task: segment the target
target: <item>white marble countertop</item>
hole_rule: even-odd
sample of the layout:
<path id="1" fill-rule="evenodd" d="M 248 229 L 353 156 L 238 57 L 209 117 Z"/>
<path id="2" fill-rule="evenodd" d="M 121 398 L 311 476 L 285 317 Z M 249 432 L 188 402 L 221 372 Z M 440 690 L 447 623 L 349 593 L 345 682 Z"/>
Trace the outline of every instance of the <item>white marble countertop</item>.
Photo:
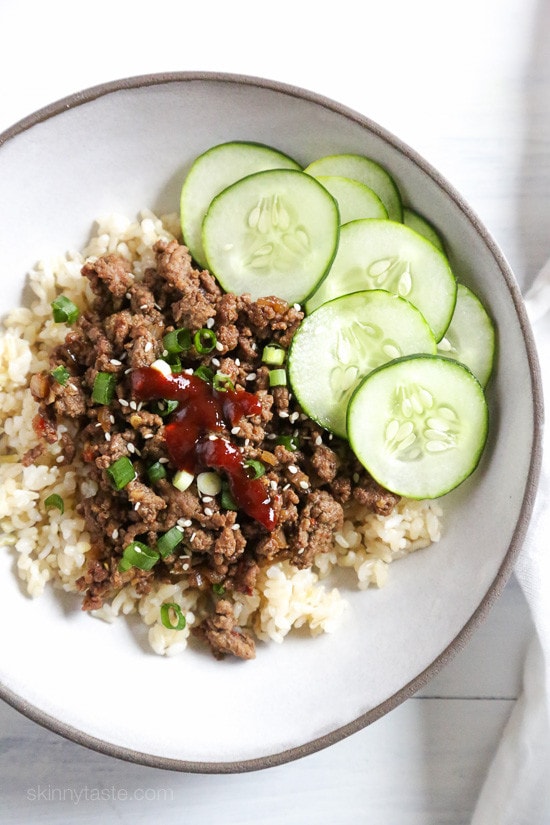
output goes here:
<path id="1" fill-rule="evenodd" d="M 550 253 L 550 7 L 549 0 L 467 0 L 451 5 L 438 0 L 396 0 L 388 4 L 341 1 L 333 6 L 283 1 L 270 5 L 240 0 L 194 4 L 159 0 L 154 4 L 101 0 L 88 4 L 57 0 L 0 0 L 0 132 L 31 112 L 66 95 L 111 79 L 157 72 L 195 70 L 226 71 L 282 81 L 320 93 L 365 114 L 401 138 L 434 165 L 470 203 L 502 249 L 522 285 L 529 284 Z M 148 823 L 161 818 L 197 824 L 223 819 L 226 825 L 253 823 L 298 825 L 364 823 L 371 825 L 467 825 L 483 779 L 520 688 L 523 658 L 531 628 L 527 608 L 514 578 L 467 646 L 420 693 L 374 724 L 324 751 L 276 768 L 239 775 L 188 775 L 133 765 L 90 751 L 36 725 L 7 705 L 0 704 L 0 820 L 7 825 L 27 823 Z"/>

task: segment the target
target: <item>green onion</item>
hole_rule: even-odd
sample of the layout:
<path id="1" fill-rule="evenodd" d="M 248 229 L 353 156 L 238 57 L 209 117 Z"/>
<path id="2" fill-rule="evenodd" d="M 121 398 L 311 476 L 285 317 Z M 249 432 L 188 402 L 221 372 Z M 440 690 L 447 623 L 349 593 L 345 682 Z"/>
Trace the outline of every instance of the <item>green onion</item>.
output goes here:
<path id="1" fill-rule="evenodd" d="M 194 375 L 207 382 L 211 382 L 214 377 L 214 372 L 210 368 L 205 365 L 201 365 L 194 371 Z"/>
<path id="2" fill-rule="evenodd" d="M 119 490 L 123 489 L 126 485 L 136 477 L 136 473 L 133 465 L 129 458 L 125 456 L 121 456 L 108 467 L 106 471 L 112 482 L 115 489 Z"/>
<path id="3" fill-rule="evenodd" d="M 275 369 L 270 371 L 269 376 L 269 386 L 271 387 L 286 386 L 287 382 L 287 378 L 285 369 Z"/>
<path id="4" fill-rule="evenodd" d="M 47 509 L 51 507 L 56 508 L 63 514 L 64 512 L 64 502 L 61 496 L 57 494 L 51 494 L 46 498 L 44 503 Z"/>
<path id="5" fill-rule="evenodd" d="M 147 476 L 152 485 L 161 479 L 166 477 L 167 473 L 164 465 L 158 461 L 150 465 L 147 469 Z"/>
<path id="6" fill-rule="evenodd" d="M 190 349 L 192 343 L 190 330 L 186 328 L 180 328 L 171 331 L 164 335 L 163 340 L 164 349 L 170 354 L 176 354 Z"/>
<path id="7" fill-rule="evenodd" d="M 165 417 L 172 413 L 178 406 L 178 401 L 165 399 L 156 403 L 152 405 L 152 411 L 156 414 L 162 417 Z"/>
<path id="8" fill-rule="evenodd" d="M 250 468 L 251 472 L 251 478 L 255 479 L 259 478 L 265 474 L 265 468 L 263 464 L 259 461 L 252 459 L 244 461 L 245 467 Z"/>
<path id="9" fill-rule="evenodd" d="M 194 475 L 184 470 L 179 470 L 174 474 L 172 481 L 173 486 L 182 492 L 188 489 L 194 480 Z"/>
<path id="10" fill-rule="evenodd" d="M 64 365 L 60 365 L 52 369 L 50 373 L 57 383 L 64 386 L 67 382 L 70 376 L 70 374 Z"/>
<path id="11" fill-rule="evenodd" d="M 217 372 L 213 377 L 213 388 L 218 391 L 225 392 L 229 390 L 234 390 L 234 385 L 231 377 L 223 373 Z"/>
<path id="12" fill-rule="evenodd" d="M 142 542 L 137 541 L 133 541 L 124 549 L 122 558 L 119 563 L 118 570 L 123 573 L 132 567 L 136 567 L 146 571 L 151 569 L 158 561 L 160 557 L 158 552 Z"/>
<path id="13" fill-rule="evenodd" d="M 221 583 L 215 583 L 212 585 L 212 589 L 215 594 L 219 596 L 223 596 L 225 593 L 225 589 Z"/>
<path id="14" fill-rule="evenodd" d="M 216 335 L 211 329 L 203 328 L 194 333 L 193 341 L 196 351 L 200 354 L 208 354 L 216 347 L 217 341 Z"/>
<path id="15" fill-rule="evenodd" d="M 92 400 L 96 403 L 106 405 L 110 404 L 114 397 L 116 385 L 116 377 L 114 373 L 98 372 L 95 376 L 92 393 Z"/>
<path id="16" fill-rule="evenodd" d="M 177 630 L 183 630 L 186 626 L 186 618 L 181 609 L 176 603 L 164 603 L 160 609 L 160 614 L 162 625 L 168 629 Z M 175 618 L 175 623 L 173 623 L 171 619 L 173 614 Z"/>
<path id="17" fill-rule="evenodd" d="M 176 374 L 181 373 L 183 368 L 181 360 L 178 356 L 171 356 L 169 362 L 172 373 Z"/>
<path id="18" fill-rule="evenodd" d="M 158 538 L 156 548 L 163 559 L 170 554 L 183 540 L 183 532 L 176 527 L 173 527 Z"/>
<path id="19" fill-rule="evenodd" d="M 299 444 L 298 440 L 295 436 L 287 435 L 282 435 L 277 437 L 275 443 L 284 446 L 287 450 L 291 451 L 295 451 L 299 448 Z"/>
<path id="20" fill-rule="evenodd" d="M 61 295 L 51 302 L 51 306 L 53 313 L 53 318 L 56 323 L 64 323 L 73 324 L 78 318 L 80 313 L 78 307 L 69 299 L 65 295 Z"/>
<path id="21" fill-rule="evenodd" d="M 226 481 L 222 486 L 221 497 L 220 504 L 223 509 L 237 511 L 238 507 L 234 500 L 229 488 L 229 486 Z"/>
<path id="22" fill-rule="evenodd" d="M 269 344 L 264 347 L 262 355 L 262 362 L 269 365 L 281 365 L 285 362 L 286 350 L 277 344 Z"/>

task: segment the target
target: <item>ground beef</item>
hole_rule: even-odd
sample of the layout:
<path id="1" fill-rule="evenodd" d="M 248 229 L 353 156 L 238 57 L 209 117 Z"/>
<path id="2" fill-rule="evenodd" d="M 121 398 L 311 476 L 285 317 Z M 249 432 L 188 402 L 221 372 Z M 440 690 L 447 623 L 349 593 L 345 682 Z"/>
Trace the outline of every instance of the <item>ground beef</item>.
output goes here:
<path id="1" fill-rule="evenodd" d="M 379 487 L 356 460 L 345 441 L 324 431 L 304 414 L 288 388 L 269 386 L 269 367 L 262 362 L 263 347 L 269 342 L 287 349 L 304 313 L 275 296 L 252 300 L 251 296 L 224 293 L 209 272 L 196 268 L 186 247 L 174 241 L 155 244 L 156 263 L 138 280 L 125 258 L 113 253 L 84 265 L 82 275 L 88 279 L 94 298 L 50 356 L 50 370 L 32 376 L 31 389 L 39 407 L 33 426 L 40 442 L 24 458 L 30 465 L 47 445 L 59 440 L 62 451 L 59 461 L 82 460 L 95 493 L 77 503 L 92 541 L 87 568 L 77 583 L 85 610 L 96 610 L 130 582 L 138 594 L 146 594 L 157 581 L 176 582 L 183 579 L 206 595 L 211 613 L 195 628 L 195 636 L 208 644 L 217 658 L 229 654 L 246 659 L 255 656 L 253 637 L 238 628 L 232 609 L 231 593 L 252 593 L 263 564 L 284 559 L 301 569 L 310 566 L 315 556 L 332 548 L 335 531 L 342 527 L 345 503 L 356 502 L 377 513 L 388 514 L 398 498 Z M 132 375 L 161 357 L 170 362 L 173 373 L 184 375 L 203 370 L 202 378 L 210 383 L 217 372 L 232 382 L 233 392 L 251 392 L 260 409 L 235 421 L 223 420 L 215 436 L 230 444 L 250 467 L 250 474 L 263 470 L 254 482 L 270 506 L 274 521 L 272 530 L 232 500 L 227 476 L 221 472 L 222 492 L 211 496 L 201 493 L 196 479 L 185 491 L 171 483 L 177 470 L 167 445 L 167 431 L 178 415 L 161 400 L 141 401 L 133 394 Z M 182 541 L 149 570 L 119 568 L 126 546 L 137 541 L 154 549 L 161 535 L 176 528 Z M 115 390 L 109 403 L 97 403 L 91 395 L 98 372 L 113 376 Z M 189 331 L 187 346 L 177 355 L 166 352 L 164 336 L 182 327 Z M 113 484 L 112 467 L 119 460 L 131 462 L 133 475 L 120 490 Z M 215 346 L 203 353 L 193 335 L 202 329 L 215 336 Z M 65 380 L 57 380 L 51 372 L 61 366 L 66 372 Z"/>

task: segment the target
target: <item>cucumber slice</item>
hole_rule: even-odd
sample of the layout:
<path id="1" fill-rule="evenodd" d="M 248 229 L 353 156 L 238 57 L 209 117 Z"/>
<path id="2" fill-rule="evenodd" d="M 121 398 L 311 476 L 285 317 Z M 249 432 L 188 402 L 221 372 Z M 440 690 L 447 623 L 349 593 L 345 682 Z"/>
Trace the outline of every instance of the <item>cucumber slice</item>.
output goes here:
<path id="1" fill-rule="evenodd" d="M 356 219 L 367 218 L 388 219 L 387 211 L 380 199 L 372 189 L 356 180 L 339 176 L 320 176 L 316 179 L 327 189 L 337 202 L 339 208 L 341 225 Z"/>
<path id="2" fill-rule="evenodd" d="M 208 267 L 226 291 L 238 294 L 249 293 L 253 300 L 274 294 L 290 303 L 302 303 L 315 289 L 326 274 L 334 258 L 338 242 L 340 221 L 337 203 L 324 187 L 312 177 L 296 170 L 269 170 L 250 175 L 231 185 L 214 198 L 203 221 L 203 243 Z"/>
<path id="3" fill-rule="evenodd" d="M 397 221 L 402 221 L 402 204 L 400 192 L 395 182 L 387 170 L 381 165 L 368 157 L 351 153 L 345 153 L 326 156 L 318 159 L 307 166 L 304 171 L 315 177 L 324 176 L 340 176 L 350 178 L 360 182 L 372 189 L 380 198 L 386 209 L 389 219 Z"/>
<path id="4" fill-rule="evenodd" d="M 483 389 L 469 369 L 457 361 L 439 356 L 414 355 L 393 361 L 370 373 L 357 388 L 349 404 L 347 422 L 350 444 L 357 457 L 377 482 L 394 493 L 411 499 L 432 499 L 443 495 L 461 484 L 477 467 L 486 442 L 488 427 L 488 409 Z"/>
<path id="5" fill-rule="evenodd" d="M 409 207 L 403 207 L 403 223 L 407 226 L 423 236 L 437 247 L 441 252 L 445 253 L 445 248 L 441 237 L 433 225 L 421 214 Z"/>
<path id="6" fill-rule="evenodd" d="M 365 219 L 351 222 L 341 227 L 338 251 L 328 276 L 307 302 L 306 308 L 308 313 L 337 296 L 359 290 L 379 288 L 394 292 L 406 298 L 424 314 L 437 340 L 442 338 L 451 320 L 456 300 L 456 281 L 446 257 L 421 235 L 400 223 L 388 220 Z"/>
<path id="7" fill-rule="evenodd" d="M 180 219 L 184 241 L 195 260 L 201 267 L 206 267 L 206 259 L 203 248 L 201 231 L 204 217 L 213 198 L 228 186 L 244 176 L 260 171 L 275 168 L 302 169 L 298 163 L 283 153 L 271 147 L 258 143 L 243 141 L 231 141 L 213 146 L 195 159 L 183 183 L 180 199 Z"/>
<path id="8" fill-rule="evenodd" d="M 347 405 L 354 388 L 366 374 L 383 363 L 403 355 L 419 352 L 436 354 L 436 343 L 432 333 L 422 314 L 409 302 L 392 293 L 382 290 L 368 290 L 347 295 L 324 304 L 312 314 L 305 317 L 293 338 L 288 357 L 288 372 L 290 385 L 302 409 L 323 427 L 345 438 Z"/>
<path id="9" fill-rule="evenodd" d="M 479 298 L 468 288 L 460 283 L 457 288 L 457 300 L 453 316 L 444 337 L 438 344 L 438 352 L 443 355 L 460 361 L 470 368 L 484 388 L 487 384 L 493 369 L 496 345 L 496 335 L 493 323 Z"/>

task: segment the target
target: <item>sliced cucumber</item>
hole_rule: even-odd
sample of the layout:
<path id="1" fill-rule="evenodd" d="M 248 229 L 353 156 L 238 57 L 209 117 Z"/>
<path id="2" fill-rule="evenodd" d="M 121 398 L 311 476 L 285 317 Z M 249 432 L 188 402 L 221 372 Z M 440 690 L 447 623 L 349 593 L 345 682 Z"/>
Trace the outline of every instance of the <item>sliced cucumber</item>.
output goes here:
<path id="1" fill-rule="evenodd" d="M 400 192 L 395 182 L 387 170 L 381 165 L 370 158 L 361 155 L 350 153 L 344 153 L 325 156 L 318 159 L 307 166 L 304 171 L 315 177 L 324 176 L 340 176 L 357 180 L 370 188 L 378 195 L 385 207 L 389 218 L 396 221 L 402 221 L 402 204 Z"/>
<path id="2" fill-rule="evenodd" d="M 433 225 L 421 214 L 409 207 L 403 207 L 403 223 L 407 226 L 423 236 L 437 247 L 441 252 L 445 253 L 445 248 L 441 237 Z"/>
<path id="3" fill-rule="evenodd" d="M 496 335 L 493 323 L 479 298 L 466 286 L 459 284 L 457 288 L 457 299 L 453 317 L 444 337 L 438 344 L 438 353 L 460 361 L 470 368 L 481 384 L 485 387 L 492 372 L 494 361 L 496 342 Z"/>
<path id="4" fill-rule="evenodd" d="M 474 470 L 478 464 L 486 442 L 488 426 L 488 409 L 483 389 L 470 370 L 459 362 L 439 356 L 416 355 L 393 361 L 370 373 L 356 389 L 349 404 L 347 422 L 350 444 L 357 457 L 377 482 L 395 494 L 414 499 L 432 499 L 443 495 L 461 484 Z"/>
<path id="5" fill-rule="evenodd" d="M 338 203 L 341 224 L 357 219 L 367 218 L 388 219 L 387 211 L 379 197 L 372 189 L 356 180 L 339 176 L 318 176 L 317 180 L 328 190 Z"/>
<path id="6" fill-rule="evenodd" d="M 202 244 L 201 232 L 203 219 L 213 198 L 228 186 L 244 176 L 263 170 L 279 168 L 301 169 L 300 165 L 285 154 L 271 147 L 257 143 L 245 141 L 231 141 L 214 146 L 195 159 L 183 183 L 180 200 L 180 219 L 184 241 L 197 263 L 204 268 L 207 264 Z"/>
<path id="7" fill-rule="evenodd" d="M 347 295 L 326 303 L 304 319 L 294 336 L 288 356 L 288 371 L 290 384 L 301 407 L 310 417 L 327 429 L 346 438 L 346 417 L 348 401 L 355 387 L 364 376 L 383 363 L 403 355 L 419 352 L 436 354 L 436 341 L 422 314 L 409 302 L 392 293 L 382 290 L 368 290 Z"/>
<path id="8" fill-rule="evenodd" d="M 290 303 L 302 303 L 315 289 L 326 274 L 334 258 L 339 238 L 339 214 L 336 202 L 326 189 L 312 177 L 297 170 L 269 170 L 250 175 L 231 185 L 214 198 L 203 221 L 202 237 L 208 267 L 226 291 L 238 294 L 249 293 L 254 300 L 274 294 Z"/>
<path id="9" fill-rule="evenodd" d="M 456 281 L 446 257 L 421 235 L 400 223 L 388 220 L 365 219 L 351 222 L 341 227 L 338 251 L 328 276 L 306 303 L 307 312 L 311 312 L 327 301 L 341 295 L 359 290 L 381 288 L 405 297 L 421 311 L 430 325 L 437 340 L 442 338 L 451 320 L 456 300 Z"/>

